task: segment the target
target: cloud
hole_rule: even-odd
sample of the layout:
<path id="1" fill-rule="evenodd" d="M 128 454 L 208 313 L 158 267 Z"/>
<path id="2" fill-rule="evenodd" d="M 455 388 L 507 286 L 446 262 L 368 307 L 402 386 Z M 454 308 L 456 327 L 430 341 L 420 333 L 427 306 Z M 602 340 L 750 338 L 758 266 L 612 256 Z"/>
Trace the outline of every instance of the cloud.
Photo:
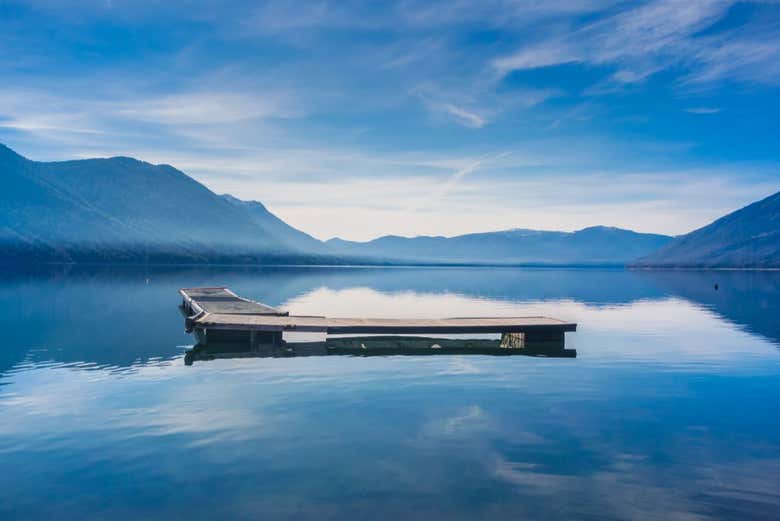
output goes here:
<path id="1" fill-rule="evenodd" d="M 288 118 L 300 115 L 301 111 L 294 108 L 288 96 L 273 94 L 253 95 L 231 92 L 186 92 L 177 94 L 157 97 L 140 101 L 121 102 L 113 104 L 113 113 L 124 117 L 162 124 L 177 125 L 228 123 L 251 119 L 266 118 Z"/>
<path id="2" fill-rule="evenodd" d="M 469 128 L 482 128 L 488 123 L 492 115 L 489 111 L 483 108 L 477 107 L 474 94 L 466 91 L 459 92 L 452 89 L 444 89 L 435 84 L 428 83 L 419 85 L 410 90 L 410 94 L 420 100 L 425 108 L 434 115 L 444 115 L 447 120 Z"/>
<path id="3" fill-rule="evenodd" d="M 525 27 L 558 17 L 582 15 L 606 9 L 620 0 L 552 0 L 525 2 L 514 0 L 401 0 L 375 3 L 369 8 L 369 4 L 349 0 L 337 1 L 320 0 L 308 3 L 304 9 L 300 3 L 287 0 L 269 0 L 249 13 L 243 13 L 244 24 L 248 27 L 273 34 L 286 33 L 299 33 L 303 30 L 322 29 L 352 30 L 359 29 L 408 31 L 439 30 L 474 24 L 486 27 Z"/>
<path id="4" fill-rule="evenodd" d="M 600 107 L 591 102 L 583 102 L 576 105 L 554 120 L 548 127 L 548 129 L 557 129 L 563 127 L 566 122 L 580 122 L 589 120 L 600 111 Z"/>
<path id="5" fill-rule="evenodd" d="M 542 89 L 520 88 L 514 89 L 509 92 L 497 92 L 492 84 L 476 84 L 464 89 L 458 89 L 452 86 L 442 87 L 436 83 L 421 84 L 410 90 L 410 94 L 420 100 L 428 111 L 437 116 L 443 115 L 448 120 L 465 127 L 477 129 L 485 127 L 505 113 L 530 109 L 542 104 L 549 100 L 561 95 L 561 91 L 554 89 Z"/>
<path id="6" fill-rule="evenodd" d="M 78 143 L 81 150 L 71 150 L 72 154 L 88 153 L 89 149 L 114 150 L 129 155 L 135 155 L 134 150 L 149 148 L 149 137 L 155 135 L 155 141 L 168 148 L 217 147 L 240 149 L 244 146 L 238 136 L 250 126 L 254 135 L 271 135 L 269 123 L 303 117 L 305 113 L 303 105 L 297 102 L 292 91 L 281 94 L 274 92 L 248 93 L 223 91 L 182 91 L 170 94 L 134 94 L 109 89 L 105 92 L 96 89 L 88 99 L 74 92 L 79 86 L 64 84 L 60 92 L 55 93 L 32 88 L 0 89 L 0 127 L 47 140 L 47 148 L 51 151 L 59 144 Z M 176 158 L 180 153 L 170 153 L 170 158 Z M 91 140 L 85 140 L 84 135 L 94 136 Z"/>
<path id="7" fill-rule="evenodd" d="M 734 2 L 723 0 L 706 0 L 695 2 L 680 2 L 676 0 L 656 0 L 627 9 L 574 30 L 561 33 L 536 42 L 525 44 L 513 53 L 494 59 L 491 66 L 501 77 L 511 72 L 575 63 L 597 66 L 615 66 L 619 68 L 610 78 L 617 83 L 634 83 L 643 80 L 649 76 L 677 65 L 688 65 L 692 70 L 687 81 L 698 83 L 710 82 L 728 78 L 744 81 L 780 82 L 780 40 L 773 29 L 760 29 L 765 33 L 758 38 L 747 31 L 732 31 L 703 36 L 699 33 L 724 17 Z"/>
<path id="8" fill-rule="evenodd" d="M 0 89 L 0 128 L 10 129 L 60 142 L 71 140 L 83 140 L 85 134 L 93 136 L 105 134 L 106 129 L 101 125 L 96 115 L 94 103 L 76 98 L 67 98 L 30 89 Z"/>
<path id="9" fill-rule="evenodd" d="M 693 114 L 699 114 L 703 115 L 714 114 L 720 113 L 722 109 L 714 107 L 692 107 L 684 109 L 687 112 Z"/>
<path id="10" fill-rule="evenodd" d="M 493 67 L 502 75 L 517 70 L 533 69 L 550 66 L 583 61 L 584 57 L 576 50 L 572 48 L 565 42 L 558 41 L 535 45 L 522 49 L 511 55 L 493 60 Z"/>
<path id="11" fill-rule="evenodd" d="M 477 2 L 466 0 L 433 1 L 425 0 L 408 0 L 397 3 L 398 21 L 406 26 L 415 27 L 442 27 L 472 23 L 490 27 L 525 27 L 558 17 L 582 15 L 606 9 L 617 1 L 587 0 L 555 0 L 533 1 L 501 0 L 482 0 Z"/>
<path id="12" fill-rule="evenodd" d="M 445 112 L 453 116 L 455 120 L 465 126 L 476 128 L 482 128 L 486 123 L 486 119 L 475 112 L 471 112 L 465 109 L 456 106 L 450 103 L 445 103 L 440 105 L 441 109 Z"/>
<path id="13" fill-rule="evenodd" d="M 745 36 L 738 33 L 731 33 L 726 37 L 719 39 L 714 39 L 710 45 L 703 46 L 696 50 L 695 58 L 699 66 L 692 71 L 684 80 L 688 84 L 700 85 L 728 79 L 744 82 L 776 85 L 780 84 L 780 31 L 775 30 L 758 38 L 754 36 Z"/>

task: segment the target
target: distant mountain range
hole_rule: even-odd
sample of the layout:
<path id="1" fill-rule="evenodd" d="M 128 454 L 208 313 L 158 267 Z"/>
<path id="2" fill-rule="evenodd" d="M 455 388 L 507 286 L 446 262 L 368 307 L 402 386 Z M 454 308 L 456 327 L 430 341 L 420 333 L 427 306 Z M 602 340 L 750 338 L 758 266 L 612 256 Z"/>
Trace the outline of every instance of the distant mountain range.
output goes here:
<path id="1" fill-rule="evenodd" d="M 519 229 L 448 237 L 407 237 L 387 236 L 363 243 L 336 239 L 323 242 L 283 222 L 260 203 L 217 194 L 170 165 L 154 165 L 126 157 L 41 163 L 25 158 L 0 144 L 0 180 L 5 190 L 0 194 L 0 261 L 23 262 L 191 263 L 399 264 L 622 265 L 676 267 L 686 266 L 779 266 L 780 193 L 679 238 L 600 226 L 569 232 Z"/>
<path id="2" fill-rule="evenodd" d="M 326 242 L 334 251 L 359 258 L 376 259 L 380 258 L 445 263 L 491 263 L 514 264 L 578 264 L 621 265 L 654 251 L 670 242 L 673 238 L 669 236 L 639 233 L 623 229 L 598 226 L 583 229 L 575 232 L 541 231 L 521 229 L 463 235 L 449 238 L 443 237 L 410 237 L 386 236 L 367 242 L 354 242 L 335 239 Z"/>
<path id="3" fill-rule="evenodd" d="M 641 258 L 633 264 L 639 267 L 686 268 L 691 267 L 723 267 L 746 268 L 780 267 L 780 192 L 727 215 L 702 228 L 677 238 L 657 251 Z"/>

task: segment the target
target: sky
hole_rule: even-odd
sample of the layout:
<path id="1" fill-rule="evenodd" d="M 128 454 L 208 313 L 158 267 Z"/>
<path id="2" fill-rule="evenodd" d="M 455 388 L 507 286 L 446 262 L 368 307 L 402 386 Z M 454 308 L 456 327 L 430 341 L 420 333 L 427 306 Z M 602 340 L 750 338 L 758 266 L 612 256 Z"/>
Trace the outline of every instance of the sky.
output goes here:
<path id="1" fill-rule="evenodd" d="M 780 189 L 780 1 L 678 0 L 623 1 L 595 0 L 304 1 L 234 2 L 119 0 L 0 0 L 0 141 L 29 158 L 42 161 L 122 155 L 175 166 L 215 191 L 261 202 L 287 222 L 319 238 L 368 239 L 382 235 L 446 235 L 515 228 L 574 231 L 594 224 L 680 235 Z"/>

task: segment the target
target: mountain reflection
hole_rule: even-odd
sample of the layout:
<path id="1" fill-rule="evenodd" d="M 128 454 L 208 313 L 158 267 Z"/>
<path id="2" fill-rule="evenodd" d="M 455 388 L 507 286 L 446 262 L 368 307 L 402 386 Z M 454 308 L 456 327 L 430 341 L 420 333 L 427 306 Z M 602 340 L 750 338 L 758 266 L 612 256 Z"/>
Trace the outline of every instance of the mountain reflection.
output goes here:
<path id="1" fill-rule="evenodd" d="M 576 358 L 576 350 L 563 348 L 563 346 L 514 348 L 506 346 L 502 339 L 460 339 L 402 336 L 364 336 L 354 337 L 330 338 L 324 341 L 310 342 L 288 342 L 281 346 L 252 346 L 242 342 L 197 344 L 185 354 L 184 361 L 186 365 L 191 365 L 196 361 L 203 361 L 227 358 L 271 358 L 314 356 L 396 356 L 400 355 L 417 356 L 456 355 L 521 356 L 537 356 L 561 358 Z"/>
<path id="2" fill-rule="evenodd" d="M 640 272 L 642 276 L 656 285 L 675 295 L 703 306 L 752 333 L 763 337 L 780 346 L 780 271 L 719 271 L 654 271 Z"/>

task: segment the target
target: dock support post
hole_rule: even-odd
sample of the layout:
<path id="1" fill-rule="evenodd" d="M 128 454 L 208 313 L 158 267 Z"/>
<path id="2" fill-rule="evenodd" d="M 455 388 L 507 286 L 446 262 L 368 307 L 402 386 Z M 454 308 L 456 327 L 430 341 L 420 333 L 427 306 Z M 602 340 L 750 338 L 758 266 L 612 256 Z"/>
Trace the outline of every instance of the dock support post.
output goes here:
<path id="1" fill-rule="evenodd" d="M 565 345 L 565 332 L 558 330 L 542 330 L 538 331 L 531 331 L 524 334 L 523 348 L 563 349 Z"/>
<path id="2" fill-rule="evenodd" d="M 549 330 L 542 330 L 538 331 L 533 331 L 522 333 L 502 333 L 500 344 L 501 348 L 526 349 L 563 349 L 565 345 L 565 334 L 563 331 Z"/>
<path id="3" fill-rule="evenodd" d="M 525 335 L 522 333 L 501 333 L 500 347 L 503 348 L 520 349 L 525 347 Z"/>
<path id="4" fill-rule="evenodd" d="M 194 330 L 195 336 L 199 344 L 205 345 L 208 343 L 208 339 L 206 330 L 199 328 L 195 328 Z"/>

